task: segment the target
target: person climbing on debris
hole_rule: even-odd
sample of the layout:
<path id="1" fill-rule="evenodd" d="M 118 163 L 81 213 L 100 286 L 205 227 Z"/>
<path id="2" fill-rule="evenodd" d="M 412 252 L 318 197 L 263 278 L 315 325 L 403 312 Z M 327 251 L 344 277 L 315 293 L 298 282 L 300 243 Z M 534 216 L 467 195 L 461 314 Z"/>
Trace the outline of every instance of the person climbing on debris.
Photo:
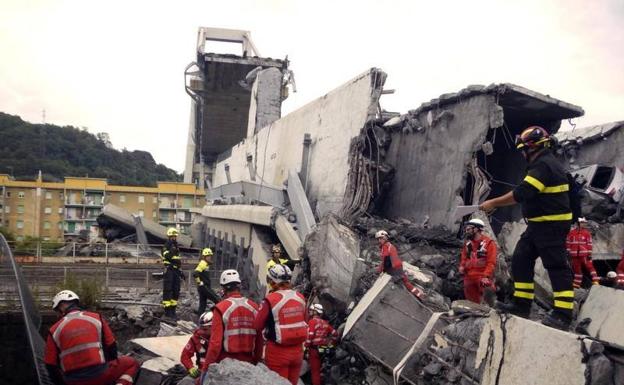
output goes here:
<path id="1" fill-rule="evenodd" d="M 568 192 L 570 187 L 563 165 L 554 155 L 551 149 L 553 141 L 549 134 L 543 127 L 531 126 L 522 131 L 516 138 L 516 147 L 520 150 L 527 161 L 527 174 L 521 184 L 511 191 L 501 196 L 483 202 L 479 208 L 486 212 L 491 212 L 496 208 L 520 203 L 528 225 L 517 244 L 512 257 L 512 274 L 514 281 L 514 291 L 512 304 L 500 304 L 500 309 L 528 319 L 534 295 L 534 270 L 536 258 L 541 257 L 544 266 L 548 272 L 553 289 L 554 308 L 541 323 L 567 331 L 571 322 L 574 303 L 572 272 L 565 247 L 566 236 L 570 228 L 572 217 Z"/>
<path id="2" fill-rule="evenodd" d="M 258 362 L 262 357 L 264 347 L 264 362 L 267 367 L 290 381 L 294 385 L 298 384 L 303 358 L 303 345 L 307 336 L 308 325 L 305 321 L 306 315 L 306 301 L 303 295 L 292 289 L 290 282 L 293 274 L 288 266 L 277 264 L 268 269 L 267 281 L 272 290 L 262 302 L 254 323 L 254 327 L 257 333 L 255 351 L 255 357 Z M 262 342 L 266 336 L 266 345 Z"/>
<path id="3" fill-rule="evenodd" d="M 398 256 L 398 252 L 395 246 L 390 242 L 388 233 L 384 230 L 380 230 L 375 234 L 375 238 L 378 240 L 380 247 L 380 254 L 381 262 L 378 268 L 378 273 L 386 273 L 392 276 L 395 282 L 402 281 L 404 285 L 416 298 L 421 299 L 424 294 L 422 290 L 412 285 L 404 271 L 402 262 Z"/>
<path id="4" fill-rule="evenodd" d="M 230 358 L 255 364 L 254 355 L 254 345 L 256 341 L 256 331 L 254 327 L 255 318 L 258 311 L 258 305 L 240 293 L 241 281 L 239 274 L 235 269 L 224 270 L 220 277 L 220 284 L 223 288 L 224 298 L 213 309 L 214 316 L 208 352 L 201 370 L 205 374 L 211 364 L 217 363 L 226 358 Z"/>
<path id="5" fill-rule="evenodd" d="M 460 274 L 464 274 L 464 293 L 466 299 L 476 303 L 481 303 L 483 299 L 484 289 L 490 289 L 495 290 L 494 286 L 493 277 L 497 260 L 497 247 L 495 242 L 483 233 L 485 223 L 480 219 L 475 218 L 467 222 L 464 231 L 466 239 L 462 248 L 459 269 Z"/>
<path id="6" fill-rule="evenodd" d="M 211 328 L 213 320 L 213 312 L 209 311 L 202 314 L 199 319 L 199 327 L 195 330 L 181 353 L 180 361 L 189 374 L 179 382 L 178 385 L 188 385 L 199 384 L 200 370 L 203 366 L 208 349 L 209 342 L 211 334 Z M 194 357 L 195 362 L 192 361 Z"/>
<path id="7" fill-rule="evenodd" d="M 207 304 L 207 300 L 211 301 L 215 304 L 220 301 L 220 297 L 212 290 L 209 273 L 209 267 L 212 261 L 211 259 L 213 254 L 212 250 L 209 248 L 204 248 L 201 253 L 201 259 L 197 266 L 193 272 L 193 276 L 197 285 L 197 289 L 199 297 L 199 306 L 196 314 L 204 314 Z"/>
<path id="8" fill-rule="evenodd" d="M 600 282 L 599 284 L 606 287 L 617 288 L 618 284 L 617 273 L 614 271 L 609 271 L 604 278 L 600 278 Z"/>
<path id="9" fill-rule="evenodd" d="M 312 385 L 322 385 L 322 365 L 324 357 L 334 346 L 336 342 L 336 332 L 327 320 L 322 318 L 323 314 L 323 308 L 321 304 L 312 304 L 309 309 L 310 318 L 308 322 L 308 329 L 307 338 L 304 345 L 310 367 L 311 375 Z"/>
<path id="10" fill-rule="evenodd" d="M 50 328 L 47 338 L 44 360 L 51 379 L 55 385 L 132 385 L 141 365 L 136 360 L 128 356 L 118 355 L 115 338 L 108 324 L 100 314 L 81 310 L 78 295 L 71 290 L 62 290 L 53 297 L 52 309 L 60 315 L 60 319 Z"/>
<path id="11" fill-rule="evenodd" d="M 574 288 L 580 288 L 582 283 L 584 269 L 590 273 L 593 285 L 598 285 L 600 282 L 600 278 L 597 273 L 592 261 L 592 235 L 586 227 L 587 222 L 585 218 L 580 217 L 575 227 L 571 229 L 567 236 L 566 243 L 566 247 L 571 259 L 572 266 L 574 274 L 573 284 Z"/>

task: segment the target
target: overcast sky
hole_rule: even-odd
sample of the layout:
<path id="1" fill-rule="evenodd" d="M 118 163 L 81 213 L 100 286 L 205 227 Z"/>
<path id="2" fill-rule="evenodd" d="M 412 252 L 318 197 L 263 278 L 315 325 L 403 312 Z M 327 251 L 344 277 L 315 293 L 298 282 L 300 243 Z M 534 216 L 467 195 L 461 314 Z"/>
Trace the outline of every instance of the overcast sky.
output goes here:
<path id="1" fill-rule="evenodd" d="M 249 30 L 258 49 L 264 57 L 282 58 L 289 55 L 299 91 L 283 103 L 287 113 L 339 86 L 370 67 L 379 67 L 388 74 L 386 88 L 396 88 L 396 94 L 382 96 L 382 108 L 402 113 L 444 93 L 457 91 L 467 85 L 512 82 L 583 107 L 587 115 L 574 121 L 579 127 L 624 119 L 624 1 L 540 0 L 498 1 L 475 0 L 441 1 L 294 0 L 222 1 L 69 1 L 1 0 L 0 5 L 0 111 L 19 115 L 27 121 L 41 122 L 44 108 L 47 123 L 88 127 L 90 133 L 108 132 L 115 148 L 150 150 L 156 160 L 178 171 L 183 171 L 189 118 L 189 98 L 183 89 L 183 69 L 194 59 L 197 27 L 206 26 Z"/>

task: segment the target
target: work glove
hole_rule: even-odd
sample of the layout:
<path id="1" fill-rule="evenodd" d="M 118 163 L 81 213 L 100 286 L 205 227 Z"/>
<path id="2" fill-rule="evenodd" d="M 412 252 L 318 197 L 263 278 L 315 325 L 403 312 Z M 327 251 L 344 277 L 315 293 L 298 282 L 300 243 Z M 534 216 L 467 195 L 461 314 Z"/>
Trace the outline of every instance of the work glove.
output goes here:
<path id="1" fill-rule="evenodd" d="M 463 266 L 459 266 L 458 272 L 460 273 L 458 274 L 464 275 L 465 271 L 465 268 Z"/>
<path id="2" fill-rule="evenodd" d="M 485 288 L 490 287 L 491 287 L 493 283 L 492 283 L 491 279 L 487 277 L 483 277 L 482 279 L 481 277 L 480 283 L 481 287 Z"/>
<path id="3" fill-rule="evenodd" d="M 200 375 L 200 371 L 197 367 L 193 367 L 188 370 L 188 372 L 189 376 L 193 378 L 198 378 Z"/>

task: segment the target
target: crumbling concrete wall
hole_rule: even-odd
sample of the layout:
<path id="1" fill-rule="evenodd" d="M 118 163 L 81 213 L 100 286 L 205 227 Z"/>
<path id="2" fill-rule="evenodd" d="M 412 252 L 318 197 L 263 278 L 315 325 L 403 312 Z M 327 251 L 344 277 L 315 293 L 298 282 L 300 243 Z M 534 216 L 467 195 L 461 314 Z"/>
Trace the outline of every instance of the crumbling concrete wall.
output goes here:
<path id="1" fill-rule="evenodd" d="M 249 180 L 248 155 L 261 181 L 279 186 L 286 180 L 290 169 L 299 170 L 301 166 L 304 134 L 309 132 L 312 142 L 310 148 L 307 193 L 312 205 L 320 216 L 327 212 L 338 212 L 342 207 L 349 166 L 348 162 L 350 145 L 353 138 L 358 136 L 365 125 L 375 114 L 385 78 L 385 74 L 380 70 L 372 68 L 333 91 L 265 127 L 252 137 L 246 139 L 221 155 L 215 170 L 213 185 L 217 186 L 228 183 L 226 175 L 226 164 L 232 181 Z"/>
<path id="2" fill-rule="evenodd" d="M 460 195 L 464 187 L 466 176 L 466 169 L 473 155 L 485 140 L 488 131 L 491 127 L 490 118 L 491 111 L 496 108 L 494 96 L 485 94 L 471 97 L 458 103 L 440 109 L 430 110 L 411 117 L 407 125 L 402 130 L 393 132 L 391 142 L 386 161 L 395 168 L 395 176 L 388 195 L 393 199 L 387 199 L 382 209 L 383 214 L 392 217 L 403 217 L 421 224 L 428 217 L 432 225 L 444 225 L 452 229 L 455 221 L 450 213 L 457 204 L 462 204 Z"/>
<path id="3" fill-rule="evenodd" d="M 248 123 L 247 137 L 253 136 L 257 132 L 280 118 L 281 114 L 282 90 L 282 82 L 283 74 L 278 68 L 269 68 L 258 72 L 251 91 L 251 98 Z"/>
<path id="4" fill-rule="evenodd" d="M 592 286 L 588 296 L 581 308 L 578 318 L 580 320 L 588 318 L 592 320 L 587 327 L 587 332 L 592 336 L 611 343 L 624 347 L 624 310 L 624 291 L 602 286 Z"/>
<path id="5" fill-rule="evenodd" d="M 624 169 L 624 141 L 624 121 L 620 121 L 598 126 L 583 128 L 570 132 L 562 132 L 556 136 L 562 140 L 567 141 L 566 148 L 575 147 L 571 153 L 568 149 L 568 153 L 565 158 L 570 161 L 571 166 L 577 166 L 581 167 L 586 165 L 597 164 L 613 165 L 621 169 Z M 574 145 L 568 141 L 578 137 L 579 145 Z M 606 135 L 600 134 L 605 131 Z"/>

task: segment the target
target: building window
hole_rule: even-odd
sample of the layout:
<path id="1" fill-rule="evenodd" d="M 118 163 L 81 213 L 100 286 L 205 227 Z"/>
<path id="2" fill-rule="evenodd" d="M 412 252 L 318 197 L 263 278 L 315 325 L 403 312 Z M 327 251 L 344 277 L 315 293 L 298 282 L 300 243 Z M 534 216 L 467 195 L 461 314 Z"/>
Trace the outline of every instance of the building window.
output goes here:
<path id="1" fill-rule="evenodd" d="M 64 194 L 63 192 L 59 192 L 59 198 L 62 202 L 64 199 Z"/>
<path id="2" fill-rule="evenodd" d="M 52 212 L 52 208 L 50 207 L 45 207 L 44 209 L 44 213 L 47 214 L 51 214 Z"/>
<path id="3" fill-rule="evenodd" d="M 125 198 L 125 194 L 124 196 L 123 194 L 119 196 L 119 202 L 121 203 L 125 203 L 126 199 Z"/>
<path id="4" fill-rule="evenodd" d="M 25 196 L 25 192 L 23 191 L 19 191 L 18 194 L 18 198 L 24 198 Z"/>
<path id="5" fill-rule="evenodd" d="M 138 212 L 138 214 L 140 217 L 144 217 L 144 210 L 140 209 Z"/>
<path id="6" fill-rule="evenodd" d="M 10 213 L 10 206 L 5 206 L 4 210 L 6 214 L 7 213 Z"/>
<path id="7" fill-rule="evenodd" d="M 49 230 L 51 227 L 51 223 L 47 221 L 44 221 L 43 227 L 45 230 Z"/>
<path id="8" fill-rule="evenodd" d="M 17 213 L 21 213 L 20 214 L 24 213 L 24 206 L 22 205 L 18 205 L 17 208 Z"/>
<path id="9" fill-rule="evenodd" d="M 154 211 L 152 213 L 152 218 L 155 219 L 157 218 L 157 213 L 158 212 Z"/>
<path id="10" fill-rule="evenodd" d="M 16 227 L 19 229 L 23 229 L 24 225 L 24 222 L 22 220 L 18 220 L 16 223 Z"/>
<path id="11" fill-rule="evenodd" d="M 153 196 L 152 198 L 152 202 L 153 204 L 157 204 L 158 200 L 156 196 Z"/>
<path id="12" fill-rule="evenodd" d="M 138 198 L 138 203 L 143 204 L 145 201 L 145 197 L 143 195 L 139 195 Z"/>
<path id="13" fill-rule="evenodd" d="M 18 236 L 17 235 L 16 240 L 19 242 L 23 241 L 24 237 L 22 236 Z"/>
<path id="14" fill-rule="evenodd" d="M 60 207 L 58 209 L 58 214 L 63 214 L 63 209 L 64 208 Z"/>
<path id="15" fill-rule="evenodd" d="M 43 237 L 43 241 L 48 242 L 50 241 L 50 237 Z"/>
<path id="16" fill-rule="evenodd" d="M 63 230 L 63 223 L 61 222 L 58 223 L 58 228 L 59 230 Z"/>
<path id="17" fill-rule="evenodd" d="M 45 195 L 45 199 L 48 200 L 52 199 L 52 193 L 50 192 L 46 192 Z"/>
<path id="18" fill-rule="evenodd" d="M 6 197 L 9 198 L 11 197 L 11 192 L 9 191 L 6 192 Z"/>

